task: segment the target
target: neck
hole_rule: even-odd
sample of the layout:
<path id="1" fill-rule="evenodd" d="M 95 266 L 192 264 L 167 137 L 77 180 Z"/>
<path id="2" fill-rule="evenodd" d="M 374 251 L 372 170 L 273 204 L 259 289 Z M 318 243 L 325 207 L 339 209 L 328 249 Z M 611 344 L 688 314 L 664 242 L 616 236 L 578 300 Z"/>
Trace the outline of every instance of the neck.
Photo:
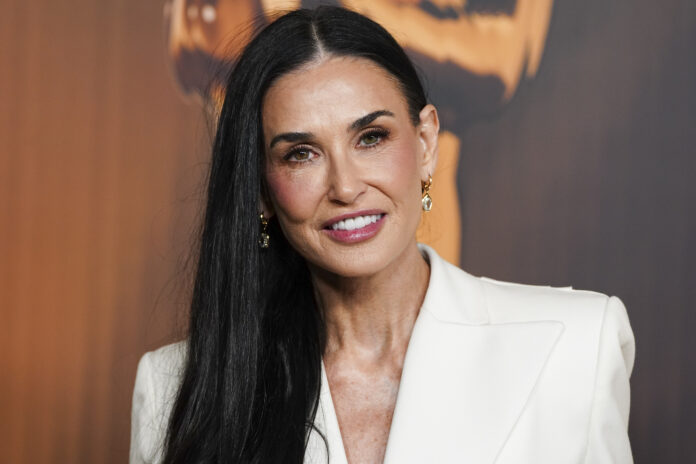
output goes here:
<path id="1" fill-rule="evenodd" d="M 430 270 L 415 242 L 385 268 L 372 275 L 348 278 L 324 273 L 312 268 L 313 281 L 317 299 L 326 323 L 327 343 L 324 359 L 341 359 L 378 364 L 403 360 L 413 326 L 423 301 L 428 286 Z"/>

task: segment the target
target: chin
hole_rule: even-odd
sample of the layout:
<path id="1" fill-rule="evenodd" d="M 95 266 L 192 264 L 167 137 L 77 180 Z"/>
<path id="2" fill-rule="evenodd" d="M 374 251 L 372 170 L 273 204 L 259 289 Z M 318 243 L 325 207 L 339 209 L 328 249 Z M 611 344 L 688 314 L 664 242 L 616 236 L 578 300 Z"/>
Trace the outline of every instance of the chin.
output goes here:
<path id="1" fill-rule="evenodd" d="M 355 244 L 349 246 L 338 244 L 322 248 L 321 254 L 315 254 L 313 259 L 309 260 L 317 270 L 347 278 L 353 278 L 368 277 L 378 273 L 386 268 L 398 257 L 399 253 L 393 242 L 386 246 L 378 241 L 370 241 L 362 246 Z"/>

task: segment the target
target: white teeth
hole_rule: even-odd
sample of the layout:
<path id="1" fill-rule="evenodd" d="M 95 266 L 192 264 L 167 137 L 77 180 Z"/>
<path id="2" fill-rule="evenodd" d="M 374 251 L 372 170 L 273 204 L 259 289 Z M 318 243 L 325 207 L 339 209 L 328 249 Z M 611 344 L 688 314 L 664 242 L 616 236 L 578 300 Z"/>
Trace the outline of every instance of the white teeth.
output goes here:
<path id="1" fill-rule="evenodd" d="M 353 218 L 345 219 L 332 224 L 331 228 L 334 230 L 348 230 L 348 231 L 362 228 L 370 224 L 377 222 L 381 218 L 381 214 L 374 215 L 360 216 Z"/>

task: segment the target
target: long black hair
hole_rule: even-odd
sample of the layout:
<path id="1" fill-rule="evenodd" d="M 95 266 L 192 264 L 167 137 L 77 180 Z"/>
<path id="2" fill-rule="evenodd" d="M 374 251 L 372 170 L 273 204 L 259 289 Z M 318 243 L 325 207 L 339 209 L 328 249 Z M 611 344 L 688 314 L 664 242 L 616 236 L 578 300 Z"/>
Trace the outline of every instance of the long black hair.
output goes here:
<path id="1" fill-rule="evenodd" d="M 259 197 L 263 191 L 264 152 L 261 110 L 263 96 L 276 79 L 325 53 L 336 56 L 352 56 L 370 59 L 388 71 L 403 92 L 414 127 L 419 121 L 419 112 L 428 103 L 418 74 L 404 51 L 384 28 L 362 15 L 340 7 L 320 6 L 313 10 L 301 9 L 285 14 L 257 33 L 238 58 L 227 80 L 224 101 L 218 119 L 208 183 L 206 210 L 201 229 L 190 315 L 187 357 L 178 394 L 172 408 L 164 448 L 165 464 L 218 463 L 301 463 L 318 405 L 321 382 L 321 358 L 325 343 L 325 326 L 317 306 L 306 261 L 288 244 L 276 220 L 269 222 L 270 248 L 260 249 Z"/>

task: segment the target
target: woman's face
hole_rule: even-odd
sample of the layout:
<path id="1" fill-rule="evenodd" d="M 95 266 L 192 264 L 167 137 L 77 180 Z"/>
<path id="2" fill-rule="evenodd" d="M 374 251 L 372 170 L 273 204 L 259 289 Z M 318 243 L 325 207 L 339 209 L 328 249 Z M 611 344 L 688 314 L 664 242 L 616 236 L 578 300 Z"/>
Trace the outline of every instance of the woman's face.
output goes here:
<path id="1" fill-rule="evenodd" d="M 421 184 L 435 168 L 439 124 L 435 108 L 429 104 L 420 112 L 421 122 L 416 128 L 411 124 L 406 101 L 396 82 L 387 71 L 367 59 L 352 57 L 329 57 L 282 76 L 270 87 L 263 100 L 262 113 L 266 163 L 265 171 L 270 203 L 263 206 L 268 215 L 275 214 L 288 241 L 310 264 L 334 274 L 347 277 L 366 276 L 380 271 L 415 249 L 415 234 L 421 215 Z"/>

